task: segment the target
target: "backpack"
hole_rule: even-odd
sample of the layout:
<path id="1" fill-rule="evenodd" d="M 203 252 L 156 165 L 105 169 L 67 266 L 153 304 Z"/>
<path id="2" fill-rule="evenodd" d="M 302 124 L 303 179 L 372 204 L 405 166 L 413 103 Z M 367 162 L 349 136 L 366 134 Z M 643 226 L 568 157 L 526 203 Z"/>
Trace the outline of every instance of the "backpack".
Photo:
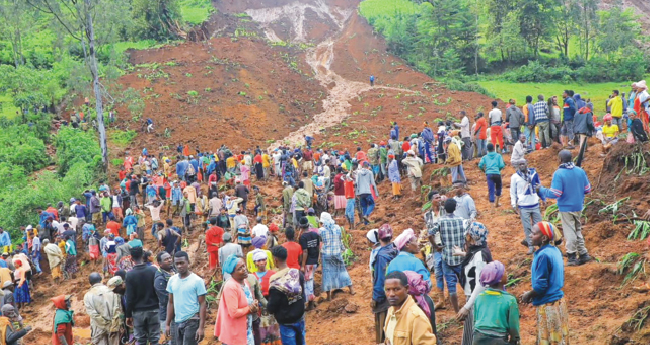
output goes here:
<path id="1" fill-rule="evenodd" d="M 192 164 L 190 164 L 192 163 L 188 164 L 188 168 L 187 169 L 186 174 L 190 176 L 196 175 L 196 170 Z"/>

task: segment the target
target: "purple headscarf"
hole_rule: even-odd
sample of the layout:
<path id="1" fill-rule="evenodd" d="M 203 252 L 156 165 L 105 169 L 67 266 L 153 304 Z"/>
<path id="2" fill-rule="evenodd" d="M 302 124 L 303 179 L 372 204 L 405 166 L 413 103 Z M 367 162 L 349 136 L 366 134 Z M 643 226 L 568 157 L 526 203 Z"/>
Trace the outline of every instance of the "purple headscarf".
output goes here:
<path id="1" fill-rule="evenodd" d="M 402 250 L 404 246 L 412 240 L 417 238 L 415 235 L 413 230 L 409 228 L 409 229 L 404 230 L 396 239 L 395 237 L 394 243 L 398 250 Z"/>
<path id="2" fill-rule="evenodd" d="M 430 292 L 431 288 L 427 282 L 423 279 L 422 275 L 412 271 L 403 271 L 407 278 L 408 282 L 408 294 L 414 297 L 419 307 L 423 310 L 425 314 L 429 317 L 431 316 L 431 311 L 426 301 L 425 296 Z"/>
<path id="3" fill-rule="evenodd" d="M 252 237 L 251 243 L 255 248 L 260 249 L 265 244 L 267 239 L 266 236 L 257 236 L 253 238 Z"/>
<path id="4" fill-rule="evenodd" d="M 485 287 L 494 285 L 500 282 L 505 272 L 505 268 L 503 264 L 499 261 L 495 260 L 486 265 L 481 271 L 480 276 L 480 281 L 481 285 Z"/>

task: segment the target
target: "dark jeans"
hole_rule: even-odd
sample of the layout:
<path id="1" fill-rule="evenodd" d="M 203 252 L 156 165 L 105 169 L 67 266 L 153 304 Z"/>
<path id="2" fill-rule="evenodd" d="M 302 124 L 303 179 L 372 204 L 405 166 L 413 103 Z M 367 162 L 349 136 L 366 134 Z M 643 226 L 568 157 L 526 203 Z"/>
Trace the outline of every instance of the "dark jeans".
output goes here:
<path id="1" fill-rule="evenodd" d="M 487 179 L 489 194 L 489 201 L 494 203 L 495 199 L 495 193 L 496 195 L 497 196 L 501 196 L 502 192 L 502 179 L 500 174 L 487 174 Z"/>
<path id="2" fill-rule="evenodd" d="M 472 345 L 506 345 L 511 344 L 507 341 L 507 337 L 500 337 L 489 335 L 484 334 L 474 330 L 473 340 Z"/>
<path id="3" fill-rule="evenodd" d="M 279 326 L 281 335 L 282 345 L 306 345 L 305 332 L 305 319 L 293 324 L 280 324 Z"/>
<path id="4" fill-rule="evenodd" d="M 511 127 L 510 129 L 513 142 L 516 143 L 519 139 L 520 134 L 521 136 L 521 132 L 520 127 L 515 128 Z"/>
<path id="5" fill-rule="evenodd" d="M 472 153 L 473 151 L 471 139 L 470 137 L 465 137 L 460 140 L 462 140 L 464 144 L 462 152 L 462 160 L 470 160 L 472 157 Z"/>
<path id="6" fill-rule="evenodd" d="M 158 308 L 153 310 L 143 311 L 134 311 L 132 316 L 134 328 L 134 336 L 136 340 L 136 345 L 158 345 L 160 338 L 160 327 L 159 312 Z"/>
<path id="7" fill-rule="evenodd" d="M 173 323 L 171 326 L 171 333 L 176 345 L 196 345 L 198 344 L 195 337 L 199 326 L 199 318 L 192 318 L 180 323 Z"/>
<path id="8" fill-rule="evenodd" d="M 361 194 L 360 196 L 359 194 L 360 203 L 362 211 L 362 215 L 365 217 L 369 216 L 373 211 L 375 206 L 375 203 L 372 194 Z"/>

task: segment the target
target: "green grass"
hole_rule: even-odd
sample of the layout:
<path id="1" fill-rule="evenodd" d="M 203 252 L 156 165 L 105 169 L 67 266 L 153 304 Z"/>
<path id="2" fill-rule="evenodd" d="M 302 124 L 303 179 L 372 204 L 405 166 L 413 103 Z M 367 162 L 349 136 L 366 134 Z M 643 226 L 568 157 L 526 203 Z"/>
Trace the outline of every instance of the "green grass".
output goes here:
<path id="1" fill-rule="evenodd" d="M 184 21 L 192 25 L 199 25 L 206 21 L 210 16 L 213 11 L 216 11 L 212 5 L 210 0 L 180 0 L 181 13 Z"/>
<path id="2" fill-rule="evenodd" d="M 515 83 L 507 81 L 495 80 L 484 80 L 475 82 L 506 102 L 511 98 L 516 99 L 518 105 L 524 104 L 526 95 L 531 95 L 535 101 L 540 93 L 547 98 L 550 96 L 557 95 L 561 103 L 562 94 L 565 89 L 573 90 L 580 95 L 584 99 L 590 98 L 594 105 L 596 115 L 601 116 L 605 114 L 606 109 L 605 103 L 612 90 L 617 89 L 621 92 L 625 92 L 627 97 L 630 90 L 631 82 L 583 83 L 576 82 L 567 84 L 559 82 L 543 83 Z"/>
<path id="3" fill-rule="evenodd" d="M 0 117 L 4 117 L 8 119 L 12 119 L 16 117 L 16 112 L 20 110 L 19 108 L 14 106 L 12 97 L 9 95 L 4 94 L 0 94 Z"/>
<path id="4" fill-rule="evenodd" d="M 127 131 L 115 130 L 113 131 L 109 131 L 108 136 L 109 140 L 114 144 L 116 145 L 125 146 L 129 144 L 134 139 L 137 134 L 138 133 L 132 130 Z"/>

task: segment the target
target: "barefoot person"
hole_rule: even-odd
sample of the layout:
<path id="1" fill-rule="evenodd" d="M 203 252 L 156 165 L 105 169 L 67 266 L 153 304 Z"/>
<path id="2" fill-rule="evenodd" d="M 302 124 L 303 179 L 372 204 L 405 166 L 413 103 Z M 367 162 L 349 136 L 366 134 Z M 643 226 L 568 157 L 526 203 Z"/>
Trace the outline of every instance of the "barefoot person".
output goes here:
<path id="1" fill-rule="evenodd" d="M 525 292 L 521 297 L 522 303 L 531 303 L 536 308 L 537 332 L 537 344 L 569 344 L 569 326 L 567 306 L 562 289 L 564 285 L 564 266 L 562 253 L 554 244 L 561 239 L 561 234 L 553 225 L 547 222 L 540 222 L 534 225 L 532 232 L 532 244 L 539 247 L 535 253 L 531 269 L 531 283 L 533 290 Z"/>

